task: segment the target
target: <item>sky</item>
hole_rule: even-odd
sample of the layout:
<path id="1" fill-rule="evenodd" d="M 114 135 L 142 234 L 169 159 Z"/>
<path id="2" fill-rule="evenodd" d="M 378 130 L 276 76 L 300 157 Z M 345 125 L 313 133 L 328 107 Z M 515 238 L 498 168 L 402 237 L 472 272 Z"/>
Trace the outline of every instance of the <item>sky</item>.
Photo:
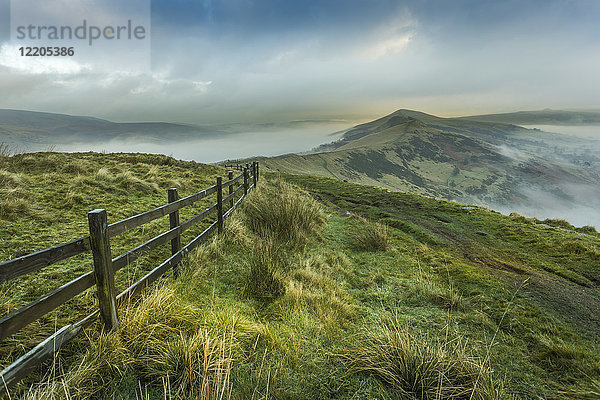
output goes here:
<path id="1" fill-rule="evenodd" d="M 34 59 L 17 55 L 18 43 L 11 39 L 11 0 L 0 0 L 0 108 L 22 109 L 101 117 L 115 121 L 153 121 L 211 123 L 316 120 L 366 121 L 405 107 L 443 116 L 451 116 L 539 109 L 600 109 L 600 1 L 594 0 L 302 0 L 146 0 L 148 41 L 122 44 L 143 46 L 133 58 L 142 66 L 124 62 L 131 49 L 77 43 L 77 52 L 87 52 L 87 59 L 60 57 L 55 60 Z M 144 12 L 117 5 L 129 3 L 115 0 L 26 0 L 55 7 L 48 12 L 73 24 L 81 18 L 81 11 L 71 5 L 81 1 L 91 8 L 113 4 L 106 20 L 144 20 Z M 30 17 L 17 10 L 20 20 Z M 89 12 L 90 21 L 100 13 Z M 137 9 L 145 10 L 143 0 Z"/>

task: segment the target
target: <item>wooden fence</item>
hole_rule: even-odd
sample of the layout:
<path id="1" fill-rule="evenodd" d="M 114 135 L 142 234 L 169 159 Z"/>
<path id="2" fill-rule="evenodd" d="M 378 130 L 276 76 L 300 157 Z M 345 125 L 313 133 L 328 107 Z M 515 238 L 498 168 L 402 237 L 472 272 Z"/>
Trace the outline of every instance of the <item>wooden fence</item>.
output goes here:
<path id="1" fill-rule="evenodd" d="M 100 316 L 104 329 L 110 330 L 119 328 L 118 307 L 124 300 L 140 294 L 142 290 L 170 270 L 177 276 L 177 265 L 187 253 L 204 241 L 216 230 L 221 233 L 223 229 L 223 221 L 230 216 L 249 192 L 255 188 L 259 177 L 258 162 L 235 167 L 243 172 L 234 177 L 231 170 L 228 174 L 228 180 L 224 182 L 218 177 L 215 185 L 179 200 L 177 189 L 168 189 L 168 204 L 108 225 L 106 211 L 101 208 L 88 213 L 89 236 L 43 250 L 15 259 L 0 263 L 0 283 L 34 272 L 68 258 L 91 251 L 93 258 L 94 270 L 79 277 L 0 319 L 0 341 L 6 338 L 95 285 L 98 301 L 98 309 L 79 321 L 62 327 L 31 350 L 0 372 L 0 386 L 7 391 L 73 338 L 86 327 L 90 325 Z M 116 295 L 114 273 L 170 240 L 172 255 L 122 292 Z M 170 223 L 169 230 L 114 258 L 111 254 L 110 239 L 168 214 Z M 179 210 L 213 194 L 217 196 L 216 203 L 181 224 L 179 220 Z M 216 212 L 217 218 L 212 224 L 182 248 L 181 234 Z M 227 195 L 223 198 L 223 190 L 229 188 Z"/>

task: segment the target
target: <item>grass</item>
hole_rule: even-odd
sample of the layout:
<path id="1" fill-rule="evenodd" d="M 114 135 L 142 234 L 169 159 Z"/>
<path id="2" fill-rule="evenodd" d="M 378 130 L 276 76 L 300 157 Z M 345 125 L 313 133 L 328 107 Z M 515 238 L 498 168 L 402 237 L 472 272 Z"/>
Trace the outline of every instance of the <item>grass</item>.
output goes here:
<path id="1" fill-rule="evenodd" d="M 284 260 L 275 246 L 269 239 L 262 239 L 253 249 L 248 261 L 248 270 L 246 276 L 244 288 L 244 293 L 248 296 L 262 302 L 271 301 L 282 295 L 285 291 L 285 284 L 284 273 L 285 267 L 283 264 Z"/>
<path id="2" fill-rule="evenodd" d="M 97 326 L 89 329 L 13 393 L 15 397 L 41 398 L 292 399 L 444 399 L 540 399 L 598 398 L 600 368 L 598 319 L 598 238 L 546 227 L 532 220 L 503 216 L 485 209 L 461 210 L 464 205 L 318 178 L 265 174 L 257 189 L 225 224 L 225 231 L 191 253 L 182 267 L 180 277 L 156 283 L 143 297 L 120 308 L 121 331 L 102 335 Z M 56 185 L 29 191 L 30 214 L 3 221 L 2 252 L 8 254 L 41 234 L 37 224 L 47 218 L 51 231 L 34 245 L 42 246 L 67 232 L 69 238 L 77 237 L 64 222 L 53 218 L 50 205 L 55 203 L 69 216 L 84 213 L 92 195 L 105 202 L 108 210 L 122 208 L 129 212 L 164 200 L 166 193 L 118 190 L 111 195 L 92 185 L 77 192 L 70 182 L 79 175 L 102 184 L 97 175 L 115 177 L 127 170 L 143 181 L 156 184 L 164 192 L 169 182 L 179 180 L 188 192 L 199 185 L 208 186 L 220 169 L 155 156 L 81 154 L 54 160 L 55 154 L 37 155 L 37 165 L 24 155 L 0 167 L 33 185 L 59 179 Z M 47 332 L 76 317 L 79 309 L 93 308 L 93 294 L 87 293 L 73 305 L 0 344 L 3 360 L 10 361 Z M 7 313 L 67 274 L 79 274 L 81 261 L 42 272 L 40 287 L 23 282 L 0 287 L 0 304 Z M 385 225 L 385 246 L 357 247 L 352 236 Z M 57 168 L 82 158 L 81 170 L 62 179 L 48 164 Z M 114 243 L 116 248 L 124 248 L 152 234 L 148 229 Z M 119 278 L 131 281 L 153 263 L 152 257 Z M 71 192 L 71 209 L 60 206 Z M 303 229 L 291 233 L 291 223 Z"/>
<path id="3" fill-rule="evenodd" d="M 427 335 L 417 334 L 408 326 L 403 326 L 396 317 L 378 322 L 371 328 L 367 328 L 353 343 L 356 347 L 347 355 L 352 370 L 368 372 L 376 376 L 384 382 L 403 399 L 494 399 L 501 398 L 503 389 L 496 381 L 490 366 L 479 357 L 470 355 L 463 337 L 454 337 L 432 338 Z"/>
<path id="4" fill-rule="evenodd" d="M 356 225 L 351 233 L 350 240 L 354 248 L 360 251 L 385 251 L 388 247 L 388 230 L 387 225 L 377 222 L 369 221 L 362 217 L 353 215 L 352 218 L 356 221 Z"/>
<path id="5" fill-rule="evenodd" d="M 325 216 L 321 208 L 316 205 L 316 201 L 310 197 L 302 194 L 301 190 L 282 181 L 275 181 L 273 185 L 254 197 L 252 202 L 244 203 L 244 212 L 247 217 L 247 224 L 252 231 L 262 236 L 268 236 L 277 241 L 299 246 L 303 245 L 313 236 L 318 235 L 320 229 L 325 221 Z"/>
<path id="6" fill-rule="evenodd" d="M 71 154 L 59 153 L 26 153 L 0 157 L 0 260 L 6 260 L 88 235 L 87 212 L 96 208 L 106 208 L 109 223 L 149 210 L 167 202 L 167 191 L 173 181 L 181 182 L 181 197 L 214 184 L 217 174 L 226 175 L 226 171 L 218 167 L 174 160 L 165 156 L 137 154 L 121 154 L 107 155 L 92 153 Z M 30 276 L 22 277 L 0 285 L 2 312 L 6 315 L 92 269 L 91 255 L 85 254 L 46 268 Z M 0 343 L 0 365 L 4 367 L 49 335 L 54 329 L 83 317 L 94 307 L 95 300 L 93 290 L 88 291 Z M 112 254 L 116 256 L 165 231 L 169 222 L 164 218 L 127 233 L 111 240 Z M 117 273 L 117 290 L 122 291 L 170 254 L 169 246 L 163 246 Z M 182 221 L 201 211 L 214 200 L 214 196 L 193 207 L 187 207 L 180 212 Z M 190 230 L 182 240 L 188 241 L 203 230 L 208 224 L 202 223 Z"/>

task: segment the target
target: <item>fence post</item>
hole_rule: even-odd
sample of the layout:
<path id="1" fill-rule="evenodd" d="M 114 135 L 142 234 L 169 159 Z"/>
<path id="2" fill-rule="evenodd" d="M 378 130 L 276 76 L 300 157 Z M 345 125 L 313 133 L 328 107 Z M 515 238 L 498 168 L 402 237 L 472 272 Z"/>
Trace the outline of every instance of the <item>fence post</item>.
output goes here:
<path id="1" fill-rule="evenodd" d="M 233 171 L 229 170 L 231 171 L 228 171 L 228 179 L 230 182 L 233 178 Z M 233 184 L 230 184 L 229 187 L 229 194 L 230 196 L 233 192 L 234 191 Z M 229 209 L 230 208 L 232 208 L 234 204 L 234 198 L 232 197 L 230 201 Z"/>
<path id="2" fill-rule="evenodd" d="M 257 179 L 257 162 L 253 162 L 252 166 L 253 178 L 254 189 L 256 189 Z"/>
<path id="3" fill-rule="evenodd" d="M 222 191 L 222 177 L 219 176 L 216 183 L 217 187 L 217 205 L 218 221 L 217 225 L 218 229 L 218 233 L 221 234 L 223 231 L 223 203 L 222 198 L 223 200 Z"/>
<path id="4" fill-rule="evenodd" d="M 107 217 L 105 209 L 96 209 L 88 213 L 88 219 L 90 235 L 90 245 L 93 256 L 94 270 L 100 314 L 102 319 L 105 331 L 118 330 L 119 326 L 116 304 L 114 277 L 111 252 L 107 228 Z"/>
<path id="5" fill-rule="evenodd" d="M 257 160 L 256 165 L 256 173 L 257 181 L 258 181 L 260 176 L 259 169 L 259 163 Z"/>
<path id="6" fill-rule="evenodd" d="M 248 169 L 244 169 L 243 173 L 244 175 L 244 195 L 247 195 L 248 193 L 249 184 L 248 183 Z"/>
<path id="7" fill-rule="evenodd" d="M 180 223 L 179 214 L 179 210 L 169 213 L 170 229 L 178 227 Z M 181 238 L 179 233 L 177 236 L 171 240 L 171 245 L 172 255 L 178 252 L 181 248 Z M 168 202 L 172 203 L 178 200 L 178 193 L 177 188 L 169 188 L 168 191 Z M 174 277 L 178 277 L 178 266 L 176 262 L 173 266 L 173 273 Z"/>

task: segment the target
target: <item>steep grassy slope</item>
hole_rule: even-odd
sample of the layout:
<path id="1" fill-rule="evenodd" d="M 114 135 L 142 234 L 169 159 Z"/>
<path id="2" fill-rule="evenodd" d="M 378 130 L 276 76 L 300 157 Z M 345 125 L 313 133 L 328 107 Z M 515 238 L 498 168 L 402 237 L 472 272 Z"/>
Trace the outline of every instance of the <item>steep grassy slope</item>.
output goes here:
<path id="1" fill-rule="evenodd" d="M 29 398 L 135 398 L 420 399 L 573 398 L 594 399 L 600 397 L 600 290 L 600 237 L 589 227 L 584 235 L 563 221 L 538 221 L 514 215 L 509 218 L 485 209 L 315 177 L 267 174 L 246 204 L 227 225 L 225 233 L 190 256 L 181 279 L 164 283 L 140 301 L 121 310 L 122 331 L 101 336 L 94 328 L 63 352 L 44 382 L 29 393 Z M 37 155 L 37 162 L 64 156 L 60 165 L 89 161 L 137 171 L 145 167 L 126 162 L 151 156 L 117 155 L 47 155 Z M 26 217 L 3 217 L 5 223 L 18 224 L 30 234 L 40 232 L 34 211 L 42 212 L 46 190 L 29 192 L 29 200 L 39 205 Z M 166 179 L 194 180 L 195 172 L 218 173 L 220 169 L 176 162 L 165 157 L 159 160 L 175 165 L 159 171 L 170 175 Z M 118 198 L 123 208 L 138 208 L 147 196 L 139 192 Z M 56 183 L 49 193 L 66 191 L 74 177 L 63 181 L 54 176 Z M 22 236 L 16 231 L 1 236 L 14 246 Z M 47 227 L 64 227 L 58 219 L 47 222 Z M 3 300 L 16 291 L 2 288 Z M 25 169 L 19 178 L 34 182 Z"/>
<path id="2" fill-rule="evenodd" d="M 266 168 L 275 171 L 314 175 L 438 197 L 451 200 L 503 207 L 550 205 L 556 208 L 593 208 L 600 205 L 595 199 L 600 196 L 600 160 L 589 149 L 600 148 L 597 142 L 526 129 L 512 125 L 439 117 L 408 110 L 400 110 L 383 118 L 351 129 L 339 141 L 319 147 L 315 153 L 304 155 L 288 155 L 259 159 Z"/>

